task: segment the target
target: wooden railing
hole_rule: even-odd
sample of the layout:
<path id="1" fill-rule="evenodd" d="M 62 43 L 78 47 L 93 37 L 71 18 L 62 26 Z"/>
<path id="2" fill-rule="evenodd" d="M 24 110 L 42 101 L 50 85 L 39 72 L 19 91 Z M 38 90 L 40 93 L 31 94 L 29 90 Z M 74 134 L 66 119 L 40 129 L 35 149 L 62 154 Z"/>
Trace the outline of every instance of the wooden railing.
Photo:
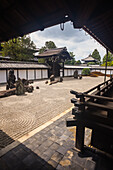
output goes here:
<path id="1" fill-rule="evenodd" d="M 91 145 L 98 148 L 99 149 L 109 153 L 113 153 L 113 102 L 113 98 L 109 97 L 113 91 L 113 78 L 107 81 L 100 84 L 83 93 L 81 93 L 71 90 L 70 93 L 75 95 L 77 97 L 70 100 L 74 105 L 75 106 L 72 110 L 72 114 L 74 115 L 74 118 L 70 120 L 67 120 L 67 126 L 76 126 L 76 143 L 75 145 L 78 149 L 83 150 L 84 148 L 85 128 L 86 127 L 92 129 Z M 106 145 L 105 137 L 105 135 L 107 139 L 108 145 Z M 96 138 L 98 139 L 96 142 Z"/>

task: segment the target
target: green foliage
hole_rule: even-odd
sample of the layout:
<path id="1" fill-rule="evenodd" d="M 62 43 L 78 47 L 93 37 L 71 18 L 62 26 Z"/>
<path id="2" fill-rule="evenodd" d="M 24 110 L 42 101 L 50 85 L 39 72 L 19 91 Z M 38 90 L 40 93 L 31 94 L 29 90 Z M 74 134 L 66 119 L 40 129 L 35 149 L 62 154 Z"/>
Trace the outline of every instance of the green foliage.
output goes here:
<path id="1" fill-rule="evenodd" d="M 101 57 L 97 49 L 95 49 L 92 54 L 92 57 L 99 61 L 101 60 Z"/>
<path id="2" fill-rule="evenodd" d="M 52 41 L 47 41 L 46 43 L 45 41 L 45 46 L 43 46 L 43 47 L 39 49 L 39 54 L 43 53 L 46 49 L 52 49 L 57 48 L 54 42 Z M 38 59 L 38 62 L 41 63 L 45 63 L 45 59 Z"/>
<path id="3" fill-rule="evenodd" d="M 75 65 L 75 61 L 76 63 L 75 58 L 75 54 L 74 56 L 73 52 L 69 52 L 69 53 L 72 58 L 71 60 L 67 60 L 66 59 L 65 64 L 70 65 Z"/>
<path id="4" fill-rule="evenodd" d="M 88 68 L 84 68 L 82 71 L 82 75 L 90 75 L 90 69 Z"/>
<path id="5" fill-rule="evenodd" d="M 2 51 L 2 55 L 5 56 L 10 56 L 12 60 L 20 60 L 25 61 L 30 59 L 34 57 L 33 54 L 34 51 L 32 50 L 36 49 L 36 47 L 33 41 L 32 42 L 29 36 L 24 36 L 22 37 L 15 38 L 13 39 L 8 41 L 1 44 L 2 48 L 3 46 Z"/>
<path id="6" fill-rule="evenodd" d="M 113 61 L 113 56 L 109 51 L 108 53 L 108 57 L 107 62 L 110 62 Z M 105 63 L 106 61 L 107 53 L 103 58 L 103 63 Z"/>
<path id="7" fill-rule="evenodd" d="M 81 61 L 79 60 L 77 61 L 76 61 L 75 65 L 77 65 L 81 64 Z"/>
<path id="8" fill-rule="evenodd" d="M 39 50 L 39 54 L 43 53 L 46 49 L 45 45 L 44 47 L 40 48 Z"/>
<path id="9" fill-rule="evenodd" d="M 97 63 L 93 62 L 89 62 L 88 61 L 87 66 L 91 65 L 95 65 Z"/>
<path id="10" fill-rule="evenodd" d="M 57 48 L 54 42 L 52 41 L 49 41 L 45 42 L 45 47 L 49 49 L 52 49 Z"/>

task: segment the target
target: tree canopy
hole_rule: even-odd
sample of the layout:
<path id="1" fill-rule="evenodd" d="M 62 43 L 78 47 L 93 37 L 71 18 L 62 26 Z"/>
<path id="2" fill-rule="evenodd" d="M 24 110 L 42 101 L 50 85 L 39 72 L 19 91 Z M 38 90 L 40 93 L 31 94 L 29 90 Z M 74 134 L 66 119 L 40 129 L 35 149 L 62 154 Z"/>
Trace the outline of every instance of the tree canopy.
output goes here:
<path id="1" fill-rule="evenodd" d="M 113 55 L 109 52 L 108 53 L 107 65 L 109 66 L 113 66 Z M 105 66 L 107 54 L 105 54 L 103 58 L 103 62 L 102 66 Z"/>
<path id="2" fill-rule="evenodd" d="M 22 37 L 15 38 L 13 39 L 8 41 L 1 44 L 2 48 L 3 46 L 2 50 L 2 54 L 3 56 L 7 56 L 11 57 L 12 60 L 17 60 L 24 61 L 32 59 L 34 57 L 33 55 L 34 51 L 36 48 L 36 47 L 33 41 L 32 42 L 29 36 L 24 36 Z"/>
<path id="3" fill-rule="evenodd" d="M 72 58 L 71 60 L 67 60 L 66 59 L 65 64 L 70 65 L 75 65 L 75 61 L 76 63 L 75 58 L 75 54 L 74 56 L 73 52 L 69 52 L 69 53 Z"/>
<path id="4" fill-rule="evenodd" d="M 52 41 L 46 41 L 45 44 L 45 46 L 41 47 L 39 50 L 39 54 L 43 53 L 46 49 L 52 49 L 57 48 L 54 42 Z M 43 57 L 42 59 L 38 59 L 38 62 L 41 63 L 45 63 L 45 59 Z"/>
<path id="5" fill-rule="evenodd" d="M 101 61 L 101 57 L 97 49 L 95 49 L 92 54 L 92 57 L 99 61 L 100 62 Z"/>
<path id="6" fill-rule="evenodd" d="M 113 56 L 109 51 L 108 53 L 108 57 L 107 61 L 109 62 L 113 61 Z M 107 54 L 105 54 L 103 58 L 103 63 L 107 62 L 106 61 Z"/>
<path id="7" fill-rule="evenodd" d="M 39 50 L 39 54 L 43 53 L 46 49 L 52 49 L 57 48 L 54 42 L 52 41 L 46 41 L 45 44 L 45 46 L 41 47 Z"/>

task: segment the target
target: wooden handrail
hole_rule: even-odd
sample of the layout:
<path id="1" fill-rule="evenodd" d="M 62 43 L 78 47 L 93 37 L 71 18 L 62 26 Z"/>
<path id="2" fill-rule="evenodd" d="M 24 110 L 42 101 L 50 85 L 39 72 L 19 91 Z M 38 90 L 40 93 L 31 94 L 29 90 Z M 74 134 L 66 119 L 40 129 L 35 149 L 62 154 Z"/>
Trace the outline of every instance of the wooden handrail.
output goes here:
<path id="1" fill-rule="evenodd" d="M 109 111 L 107 110 L 112 111 L 113 111 L 113 107 L 104 105 L 91 102 L 80 102 L 81 105 L 84 104 L 82 105 L 89 106 L 101 109 L 102 110 Z"/>
<path id="2" fill-rule="evenodd" d="M 89 98 L 96 99 L 105 100 L 106 101 L 113 102 L 113 98 L 101 96 L 97 95 L 94 95 L 90 94 L 92 95 L 87 94 L 83 94 L 84 96 Z"/>
<path id="3" fill-rule="evenodd" d="M 98 87 L 102 87 L 100 86 L 107 84 L 105 83 L 111 82 L 112 83 L 113 78 L 111 79 L 110 79 L 94 87 L 83 93 L 85 93 L 85 94 L 89 93 L 94 90 L 98 88 Z"/>

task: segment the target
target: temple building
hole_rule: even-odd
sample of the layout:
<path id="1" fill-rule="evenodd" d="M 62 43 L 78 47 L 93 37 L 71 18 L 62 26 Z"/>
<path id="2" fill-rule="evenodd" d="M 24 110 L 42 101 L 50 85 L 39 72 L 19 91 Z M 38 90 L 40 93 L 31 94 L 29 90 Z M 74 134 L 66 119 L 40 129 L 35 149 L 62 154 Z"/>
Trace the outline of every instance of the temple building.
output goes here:
<path id="1" fill-rule="evenodd" d="M 42 53 L 37 56 L 38 59 L 43 58 L 45 59 L 45 61 L 49 68 L 49 75 L 50 77 L 53 73 L 55 77 L 64 76 L 64 62 L 67 60 L 71 60 L 71 56 L 70 56 L 69 52 L 68 52 L 66 47 L 64 47 L 62 48 L 48 49 L 46 50 Z"/>
<path id="2" fill-rule="evenodd" d="M 92 62 L 96 63 L 98 61 L 94 58 L 93 58 L 91 54 L 89 56 L 81 60 L 85 63 L 84 64 L 90 63 L 88 62 Z"/>

